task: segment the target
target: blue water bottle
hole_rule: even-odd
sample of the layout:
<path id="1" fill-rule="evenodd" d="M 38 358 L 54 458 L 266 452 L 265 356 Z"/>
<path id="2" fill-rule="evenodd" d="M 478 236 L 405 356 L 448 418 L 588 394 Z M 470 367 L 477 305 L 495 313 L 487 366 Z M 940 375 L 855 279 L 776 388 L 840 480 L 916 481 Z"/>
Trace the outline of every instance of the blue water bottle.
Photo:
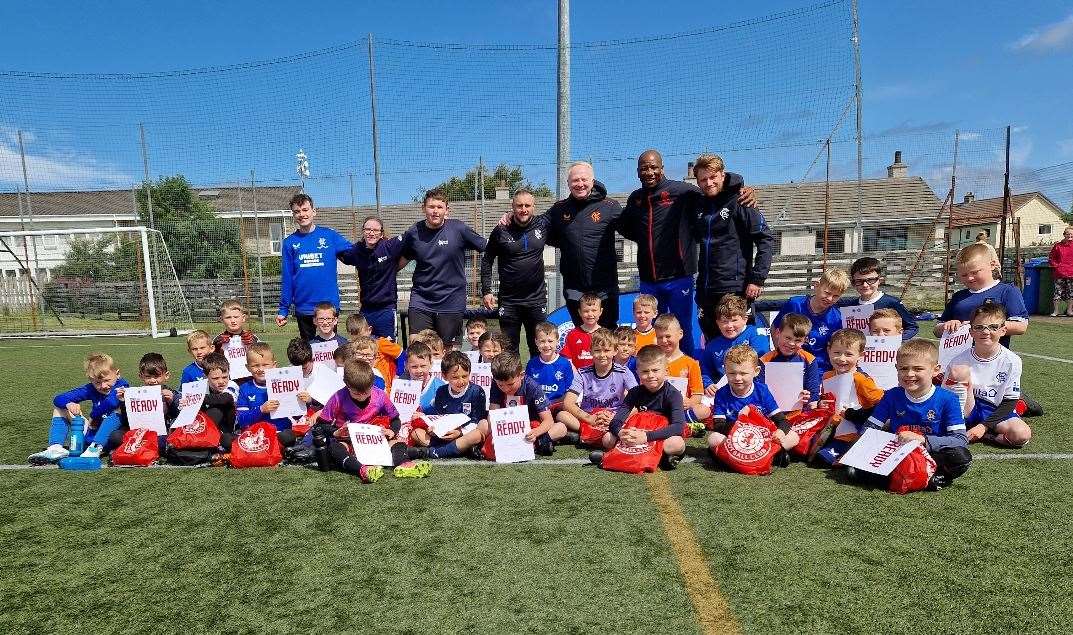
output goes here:
<path id="1" fill-rule="evenodd" d="M 70 452 L 70 456 L 77 456 L 81 455 L 85 448 L 84 430 L 85 426 L 84 418 L 80 415 L 71 416 L 70 426 L 70 430 L 68 438 L 68 442 Z"/>

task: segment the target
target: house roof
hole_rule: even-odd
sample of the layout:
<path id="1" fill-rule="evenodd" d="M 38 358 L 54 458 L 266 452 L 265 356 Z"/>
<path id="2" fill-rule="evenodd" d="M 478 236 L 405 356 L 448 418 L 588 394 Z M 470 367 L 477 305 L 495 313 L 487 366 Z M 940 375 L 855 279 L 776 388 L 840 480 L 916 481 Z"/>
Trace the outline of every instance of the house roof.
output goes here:
<path id="1" fill-rule="evenodd" d="M 132 189 L 119 190 L 31 192 L 30 199 L 34 216 L 130 215 L 137 212 L 136 200 Z M 222 212 L 253 208 L 253 192 L 252 188 L 227 187 L 194 188 L 200 199 L 209 202 Z M 289 198 L 302 189 L 297 186 L 263 186 L 256 188 L 258 209 L 285 209 Z M 3 191 L 0 195 L 0 217 L 19 217 L 19 193 Z M 23 195 L 23 209 L 26 214 L 26 201 Z"/>
<path id="2" fill-rule="evenodd" d="M 953 208 L 951 226 L 955 228 L 993 223 L 1001 220 L 1003 208 L 1003 197 L 993 197 L 995 198 L 980 199 L 965 203 L 955 204 Z M 1015 214 L 1022 208 L 1033 200 L 1038 199 L 1053 210 L 1056 215 L 1061 215 L 1061 209 L 1042 193 L 1038 192 L 1031 192 L 1011 195 L 1010 202 L 1011 208 Z"/>
<path id="3" fill-rule="evenodd" d="M 905 224 L 934 224 L 942 203 L 922 177 L 869 179 L 862 182 L 861 218 L 864 224 L 883 224 L 895 221 Z M 805 182 L 756 186 L 761 207 L 768 223 L 776 230 L 785 227 L 823 225 L 827 186 L 827 182 Z M 858 218 L 856 180 L 830 181 L 830 225 L 855 224 Z"/>

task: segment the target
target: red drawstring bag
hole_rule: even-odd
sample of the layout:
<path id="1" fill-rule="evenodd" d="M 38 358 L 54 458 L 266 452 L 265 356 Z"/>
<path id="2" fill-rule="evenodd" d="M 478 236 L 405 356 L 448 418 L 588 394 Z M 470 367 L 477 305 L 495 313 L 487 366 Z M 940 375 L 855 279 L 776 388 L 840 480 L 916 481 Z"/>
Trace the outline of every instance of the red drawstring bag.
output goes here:
<path id="1" fill-rule="evenodd" d="M 638 445 L 627 446 L 620 441 L 611 450 L 605 453 L 601 467 L 606 470 L 637 474 L 656 471 L 663 454 L 663 440 L 657 440 Z M 653 431 L 669 425 L 668 420 L 661 414 L 650 411 L 633 413 L 622 428 L 635 428 L 647 431 Z"/>
<path id="2" fill-rule="evenodd" d="M 491 461 L 495 461 L 495 452 L 492 434 L 490 432 L 482 443 L 482 448 L 481 448 L 483 459 Z M 541 423 L 537 421 L 530 421 L 530 430 L 537 428 Z"/>
<path id="3" fill-rule="evenodd" d="M 113 465 L 122 466 L 148 466 L 159 460 L 158 434 L 154 431 L 146 429 L 138 429 L 125 432 L 120 446 L 111 452 L 111 461 Z"/>
<path id="4" fill-rule="evenodd" d="M 715 456 L 733 471 L 747 475 L 765 475 L 771 473 L 774 458 L 781 446 L 773 440 L 773 433 L 778 429 L 773 423 L 752 406 L 748 406 L 729 429 L 726 440 L 716 448 Z"/>
<path id="5" fill-rule="evenodd" d="M 291 428 L 295 435 L 299 437 L 303 436 L 311 429 L 312 425 L 316 422 L 319 415 L 320 410 L 315 410 L 312 406 L 308 406 L 306 414 L 292 422 Z"/>
<path id="6" fill-rule="evenodd" d="M 199 412 L 192 423 L 185 426 L 173 429 L 168 437 L 168 444 L 176 450 L 196 450 L 215 449 L 220 445 L 221 434 L 217 426 L 205 412 Z"/>
<path id="7" fill-rule="evenodd" d="M 923 446 L 918 446 L 895 467 L 889 478 L 888 490 L 892 493 L 905 494 L 926 489 L 932 477 L 936 472 L 939 466 Z"/>
<path id="8" fill-rule="evenodd" d="M 237 468 L 262 467 L 272 467 L 282 463 L 282 455 L 276 429 L 270 422 L 259 422 L 242 431 L 232 444 L 231 457 L 231 466 Z"/>
<path id="9" fill-rule="evenodd" d="M 581 421 L 580 426 L 579 435 L 581 443 L 591 446 L 601 447 L 603 437 L 608 431 L 608 427 L 594 425 L 585 421 Z M 598 408 L 593 410 L 591 414 L 595 415 L 600 412 L 610 410 L 606 408 Z"/>
<path id="10" fill-rule="evenodd" d="M 794 456 L 803 457 L 808 455 L 813 438 L 818 433 L 830 422 L 833 415 L 833 410 L 825 408 L 816 408 L 809 411 L 795 411 L 788 414 L 786 418 L 791 427 L 791 431 L 798 434 L 800 441 L 790 451 Z"/>

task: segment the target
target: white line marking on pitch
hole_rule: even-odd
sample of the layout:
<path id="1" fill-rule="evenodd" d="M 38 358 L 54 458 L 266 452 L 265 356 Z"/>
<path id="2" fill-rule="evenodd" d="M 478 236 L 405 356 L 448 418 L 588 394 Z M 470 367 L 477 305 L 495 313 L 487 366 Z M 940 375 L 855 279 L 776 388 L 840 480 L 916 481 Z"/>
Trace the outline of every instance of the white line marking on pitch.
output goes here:
<path id="1" fill-rule="evenodd" d="M 591 462 L 586 458 L 567 458 L 563 459 L 544 459 L 531 462 L 507 464 L 499 464 L 494 462 L 459 459 L 438 460 L 433 462 L 433 466 L 452 467 L 497 467 L 501 466 L 536 467 L 554 467 L 587 465 Z M 973 460 L 997 461 L 1018 460 L 1073 460 L 1073 453 L 978 453 L 973 455 Z M 23 464 L 0 464 L 0 471 L 34 470 L 39 471 L 59 469 L 56 465 L 42 466 L 34 466 Z M 205 469 L 209 466 L 184 466 L 159 464 L 148 467 L 152 469 Z M 700 462 L 694 457 L 684 457 L 681 464 L 696 463 Z M 305 468 L 316 471 L 313 467 L 290 465 L 283 465 L 284 468 L 293 469 Z M 127 467 L 110 467 L 107 469 L 122 470 L 137 470 L 143 468 Z"/>

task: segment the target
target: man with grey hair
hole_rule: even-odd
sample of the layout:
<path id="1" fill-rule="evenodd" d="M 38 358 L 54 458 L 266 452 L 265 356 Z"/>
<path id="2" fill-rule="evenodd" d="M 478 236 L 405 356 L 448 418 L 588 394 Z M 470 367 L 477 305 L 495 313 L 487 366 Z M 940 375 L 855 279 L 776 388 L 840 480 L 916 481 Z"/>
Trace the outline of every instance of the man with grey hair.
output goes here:
<path id="1" fill-rule="evenodd" d="M 547 213 L 551 233 L 549 244 L 559 248 L 561 253 L 560 266 L 567 308 L 574 324 L 581 324 L 579 313 L 579 300 L 584 293 L 591 293 L 603 299 L 603 312 L 599 321 L 600 325 L 610 329 L 617 327 L 619 308 L 618 261 L 615 249 L 615 235 L 622 209 L 617 201 L 607 198 L 606 186 L 595 179 L 592 164 L 577 161 L 569 167 L 567 178 L 570 195 L 554 204 Z"/>

